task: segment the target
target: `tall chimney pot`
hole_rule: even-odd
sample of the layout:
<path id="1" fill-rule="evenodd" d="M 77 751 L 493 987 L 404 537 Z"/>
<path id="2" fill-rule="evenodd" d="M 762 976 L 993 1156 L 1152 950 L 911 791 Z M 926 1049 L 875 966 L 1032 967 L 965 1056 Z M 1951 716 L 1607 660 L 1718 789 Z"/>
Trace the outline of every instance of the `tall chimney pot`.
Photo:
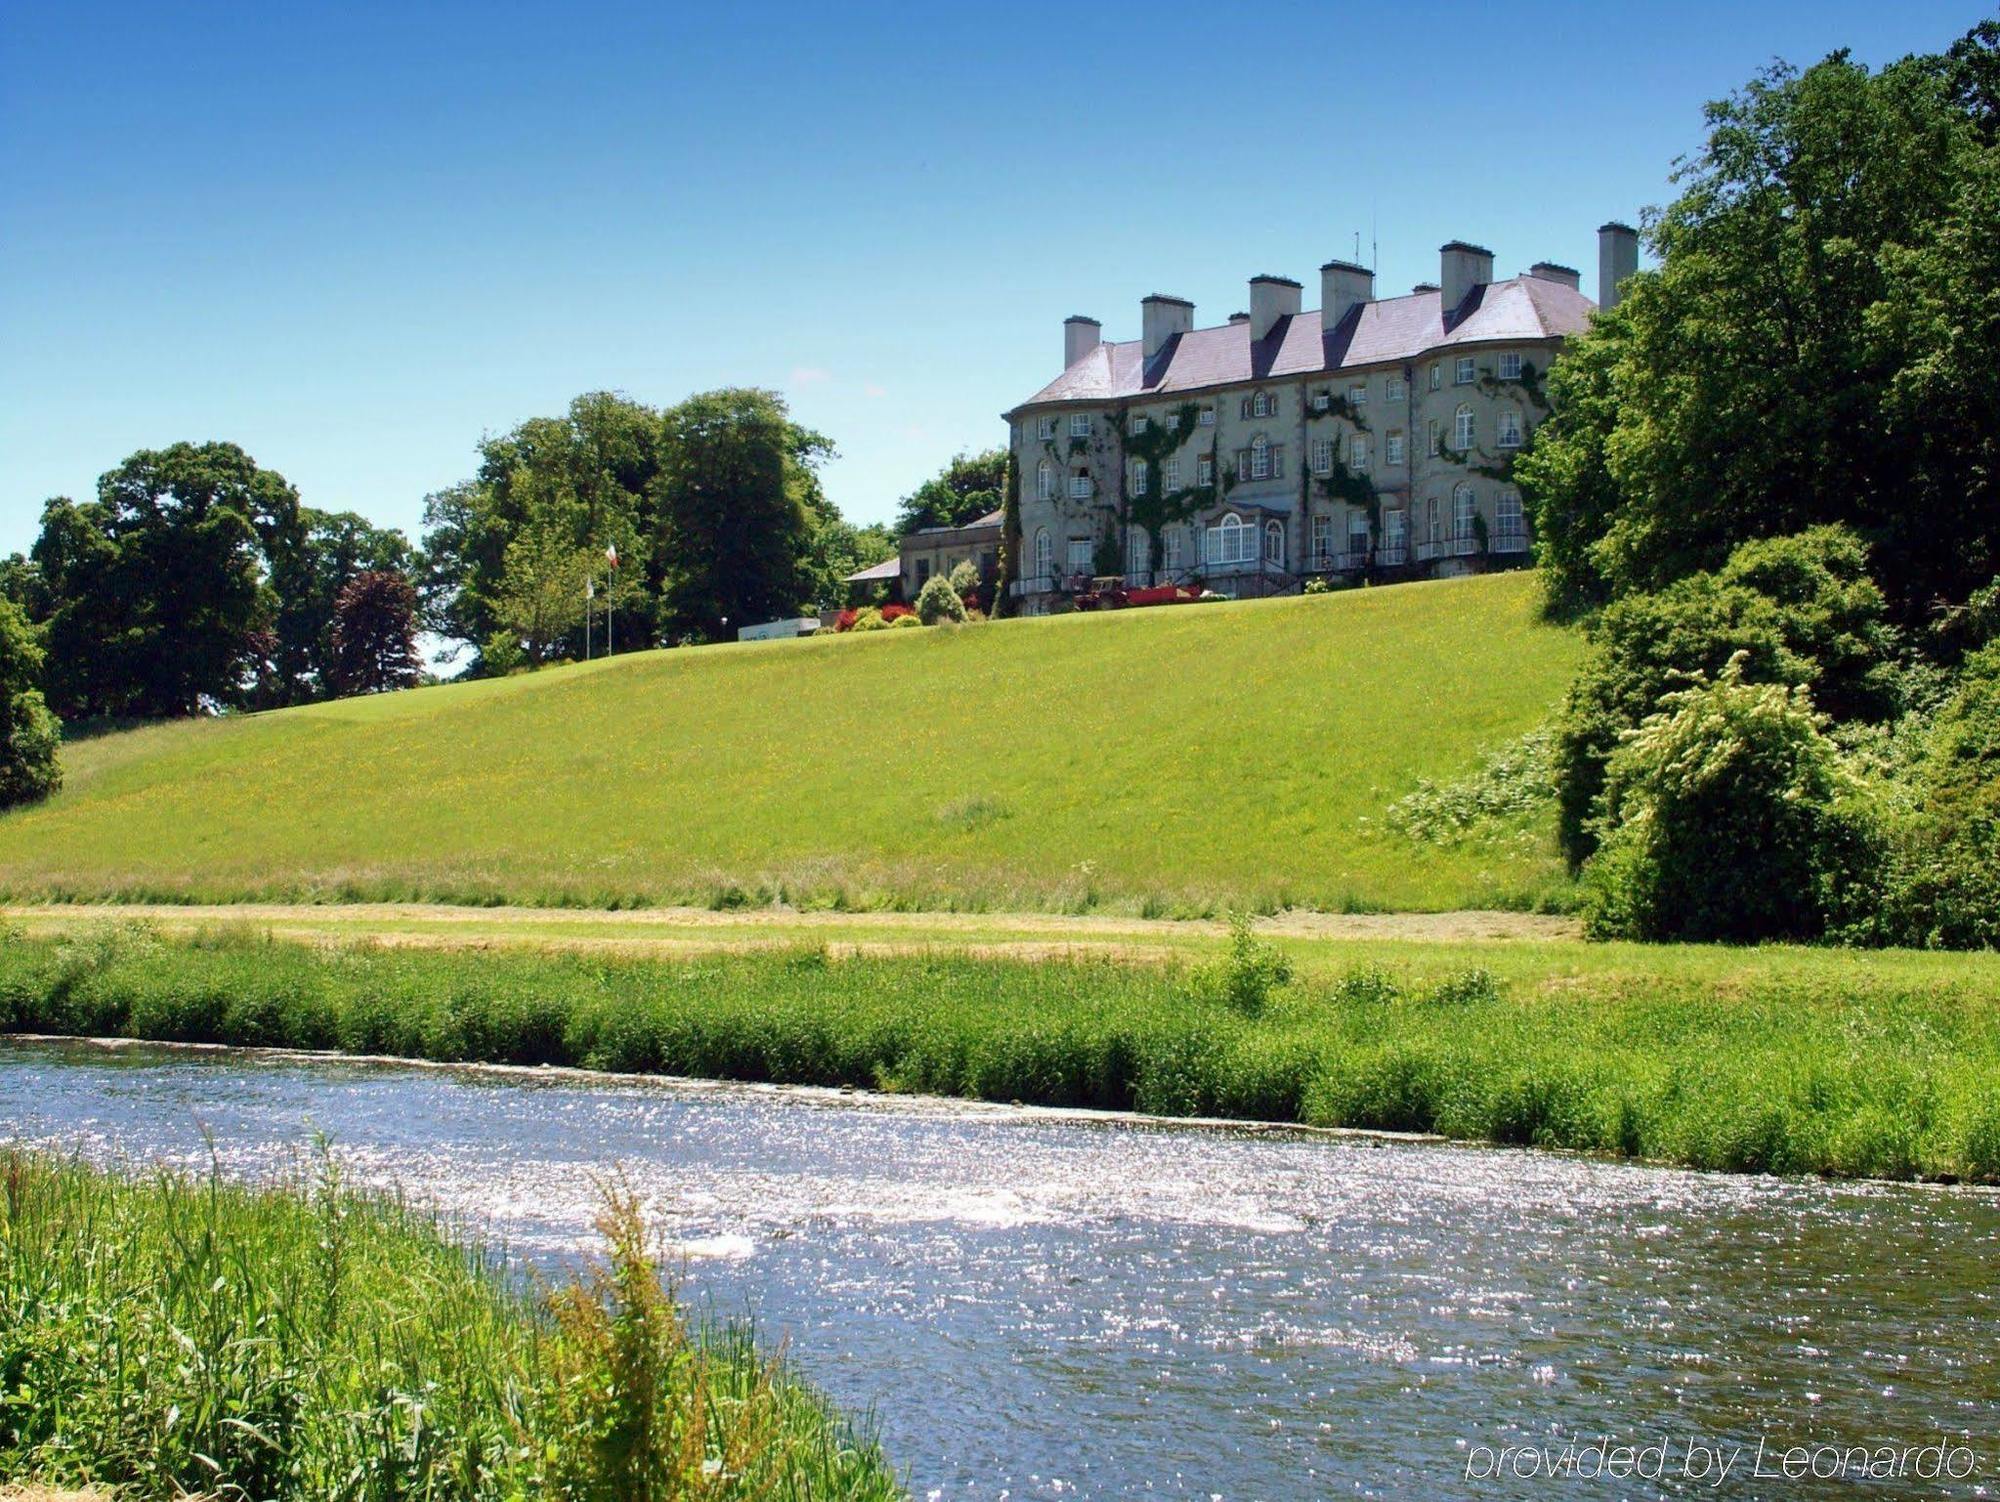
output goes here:
<path id="1" fill-rule="evenodd" d="M 1142 299 L 1143 356 L 1148 362 L 1161 350 L 1172 336 L 1189 332 L 1193 326 L 1194 304 L 1186 299 L 1155 293 Z"/>
<path id="2" fill-rule="evenodd" d="M 1440 248 L 1441 309 L 1447 317 L 1458 308 L 1474 287 L 1486 285 L 1492 281 L 1493 255 L 1491 251 L 1464 241 L 1451 241 Z"/>
<path id="3" fill-rule="evenodd" d="M 1608 309 L 1617 305 L 1621 297 L 1620 285 L 1638 270 L 1638 235 L 1634 227 L 1619 221 L 1610 221 L 1599 228 L 1599 289 L 1598 302 L 1600 309 Z"/>
<path id="4" fill-rule="evenodd" d="M 1064 366 L 1066 370 L 1097 347 L 1101 341 L 1101 323 L 1096 319 L 1080 315 L 1073 315 L 1064 321 Z"/>
<path id="5" fill-rule="evenodd" d="M 1249 280 L 1251 307 L 1250 312 L 1252 341 L 1260 341 L 1266 337 L 1281 317 L 1298 314 L 1301 310 L 1301 283 L 1288 278 L 1261 274 Z"/>
<path id="6" fill-rule="evenodd" d="M 1374 300 L 1374 272 L 1355 263 L 1335 260 L 1321 266 L 1322 294 L 1322 333 L 1331 334 L 1337 328 L 1350 309 Z"/>

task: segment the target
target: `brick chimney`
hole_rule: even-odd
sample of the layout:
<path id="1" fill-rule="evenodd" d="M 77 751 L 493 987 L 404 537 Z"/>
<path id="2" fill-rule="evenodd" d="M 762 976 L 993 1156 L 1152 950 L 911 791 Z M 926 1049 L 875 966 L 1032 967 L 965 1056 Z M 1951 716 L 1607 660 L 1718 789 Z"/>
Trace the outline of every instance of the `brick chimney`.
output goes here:
<path id="1" fill-rule="evenodd" d="M 1493 255 L 1491 251 L 1464 241 L 1451 241 L 1440 248 L 1440 278 L 1442 311 L 1447 315 L 1455 311 L 1474 287 L 1486 285 L 1492 281 Z"/>
<path id="2" fill-rule="evenodd" d="M 1160 351 L 1172 336 L 1189 332 L 1193 328 L 1194 304 L 1186 299 L 1155 293 L 1142 299 L 1143 355 L 1148 362 Z"/>
<path id="3" fill-rule="evenodd" d="M 1619 221 L 1610 221 L 1599 228 L 1599 307 L 1603 309 L 1614 307 L 1620 299 L 1620 284 L 1638 270 L 1638 235 L 1634 227 Z"/>
<path id="4" fill-rule="evenodd" d="M 1322 296 L 1322 328 L 1325 333 L 1333 332 L 1351 308 L 1372 301 L 1374 296 L 1374 272 L 1353 262 L 1334 260 L 1321 266 Z"/>
<path id="5" fill-rule="evenodd" d="M 1282 316 L 1299 314 L 1302 304 L 1300 283 L 1284 277 L 1261 275 L 1250 279 L 1249 285 L 1251 306 L 1250 313 L 1252 341 L 1262 341 Z"/>
<path id="6" fill-rule="evenodd" d="M 1101 341 L 1101 324 L 1097 319 L 1075 315 L 1066 319 L 1064 325 L 1064 368 L 1067 369 L 1096 348 Z"/>

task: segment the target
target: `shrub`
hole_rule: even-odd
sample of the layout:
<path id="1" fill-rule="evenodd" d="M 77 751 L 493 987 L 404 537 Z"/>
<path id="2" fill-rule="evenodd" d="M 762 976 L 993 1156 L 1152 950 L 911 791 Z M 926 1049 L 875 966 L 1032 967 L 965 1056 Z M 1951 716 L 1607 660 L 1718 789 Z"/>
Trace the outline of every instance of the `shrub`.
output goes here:
<path id="1" fill-rule="evenodd" d="M 963 601 L 950 580 L 942 575 L 933 575 L 925 584 L 919 593 L 916 604 L 916 615 L 923 625 L 934 625 L 944 621 L 962 622 L 967 618 Z"/>
<path id="2" fill-rule="evenodd" d="M 1606 765 L 1622 734 L 1656 711 L 1663 696 L 1700 674 L 1712 678 L 1739 655 L 1745 682 L 1810 686 L 1816 706 L 1837 720 L 1877 721 L 1894 713 L 1899 703 L 1894 632 L 1885 624 L 1882 594 L 1866 576 L 1864 546 L 1843 528 L 1822 527 L 1794 536 L 1747 543 L 1735 550 L 1721 571 L 1684 578 L 1655 593 L 1628 594 L 1606 608 L 1593 628 L 1593 652 L 1570 690 L 1552 751 L 1560 843 L 1574 869 L 1593 852 Z"/>
<path id="3" fill-rule="evenodd" d="M 868 606 L 855 613 L 848 629 L 857 632 L 863 632 L 884 629 L 889 623 L 883 610 Z"/>
<path id="4" fill-rule="evenodd" d="M 41 800 L 59 788 L 62 775 L 59 761 L 60 723 L 47 707 L 39 687 L 44 658 L 39 641 L 19 609 L 7 598 L 0 596 L 0 809 Z"/>
<path id="5" fill-rule="evenodd" d="M 1922 947 L 2000 947 L 2000 643 L 1985 647 L 1966 660 L 1956 691 L 1921 735 L 1921 747 L 1910 775 L 1909 806 L 1894 823 L 1876 935 L 1886 941 Z"/>
<path id="6" fill-rule="evenodd" d="M 1289 983 L 1292 977 L 1290 963 L 1276 946 L 1258 937 L 1249 915 L 1239 912 L 1229 916 L 1230 940 L 1227 956 L 1219 962 L 1196 971 L 1196 991 L 1246 1016 L 1254 1017 L 1262 1013 L 1272 991 Z"/>
<path id="7" fill-rule="evenodd" d="M 978 587 L 980 580 L 978 569 L 971 560 L 962 560 L 949 573 L 949 582 L 954 591 L 963 599 L 972 594 Z"/>
<path id="8" fill-rule="evenodd" d="M 918 616 L 905 614 L 897 617 L 887 623 L 891 628 L 921 627 L 923 623 Z"/>
<path id="9" fill-rule="evenodd" d="M 1804 689 L 1744 682 L 1742 657 L 1733 658 L 1719 679 L 1665 696 L 1660 709 L 1612 755 L 1607 770 L 1600 848 L 1585 871 L 1585 927 L 1595 937 L 1745 941 L 1817 938 L 1844 912 L 1851 888 L 1867 888 L 1872 842 L 1854 809 L 1856 792 Z"/>

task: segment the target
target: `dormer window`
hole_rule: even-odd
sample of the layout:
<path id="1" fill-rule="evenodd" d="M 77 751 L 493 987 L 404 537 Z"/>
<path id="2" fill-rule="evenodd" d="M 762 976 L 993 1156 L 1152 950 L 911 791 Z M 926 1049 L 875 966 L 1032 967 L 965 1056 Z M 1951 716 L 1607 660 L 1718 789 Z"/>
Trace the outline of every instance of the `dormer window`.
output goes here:
<path id="1" fill-rule="evenodd" d="M 1505 381 L 1518 381 L 1522 374 L 1522 356 L 1518 353 L 1504 353 L 1498 356 L 1497 365 L 1498 378 Z"/>
<path id="2" fill-rule="evenodd" d="M 1454 385 L 1472 385 L 1476 378 L 1476 367 L 1474 357 L 1457 357 L 1454 368 Z"/>
<path id="3" fill-rule="evenodd" d="M 1069 421 L 1069 433 L 1072 438 L 1090 438 L 1092 430 L 1092 419 L 1086 414 L 1074 414 Z"/>

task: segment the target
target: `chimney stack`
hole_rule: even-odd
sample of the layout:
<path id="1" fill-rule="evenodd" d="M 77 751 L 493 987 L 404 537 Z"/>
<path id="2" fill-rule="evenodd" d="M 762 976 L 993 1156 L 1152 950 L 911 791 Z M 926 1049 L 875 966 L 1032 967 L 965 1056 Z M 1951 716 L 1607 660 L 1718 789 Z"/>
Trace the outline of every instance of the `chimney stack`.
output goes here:
<path id="1" fill-rule="evenodd" d="M 1474 287 L 1486 285 L 1492 281 L 1493 255 L 1488 249 L 1464 241 L 1451 241 L 1440 248 L 1441 311 L 1447 317 L 1457 309 Z"/>
<path id="2" fill-rule="evenodd" d="M 1638 270 L 1638 235 L 1634 228 L 1622 222 L 1612 220 L 1599 228 L 1599 308 L 1604 309 L 1614 308 L 1620 299 L 1620 284 Z"/>
<path id="3" fill-rule="evenodd" d="M 1194 304 L 1186 299 L 1155 293 L 1142 299 L 1143 356 L 1148 362 L 1161 350 L 1172 336 L 1189 332 L 1193 327 Z"/>
<path id="4" fill-rule="evenodd" d="M 1260 341 L 1266 337 L 1281 317 L 1298 314 L 1301 310 L 1301 283 L 1291 279 L 1268 275 L 1252 277 L 1249 283 L 1251 306 L 1250 313 L 1252 341 Z"/>
<path id="5" fill-rule="evenodd" d="M 1064 325 L 1064 368 L 1067 369 L 1096 348 L 1101 341 L 1101 325 L 1098 320 L 1080 315 L 1075 315 L 1066 319 Z"/>
<path id="6" fill-rule="evenodd" d="M 1322 333 L 1332 334 L 1350 309 L 1373 300 L 1374 272 L 1352 262 L 1333 260 L 1321 266 L 1322 292 Z"/>
<path id="7" fill-rule="evenodd" d="M 1528 271 L 1530 276 L 1563 284 L 1574 290 L 1580 290 L 1580 272 L 1573 268 L 1550 262 L 1542 261 L 1534 264 Z"/>

